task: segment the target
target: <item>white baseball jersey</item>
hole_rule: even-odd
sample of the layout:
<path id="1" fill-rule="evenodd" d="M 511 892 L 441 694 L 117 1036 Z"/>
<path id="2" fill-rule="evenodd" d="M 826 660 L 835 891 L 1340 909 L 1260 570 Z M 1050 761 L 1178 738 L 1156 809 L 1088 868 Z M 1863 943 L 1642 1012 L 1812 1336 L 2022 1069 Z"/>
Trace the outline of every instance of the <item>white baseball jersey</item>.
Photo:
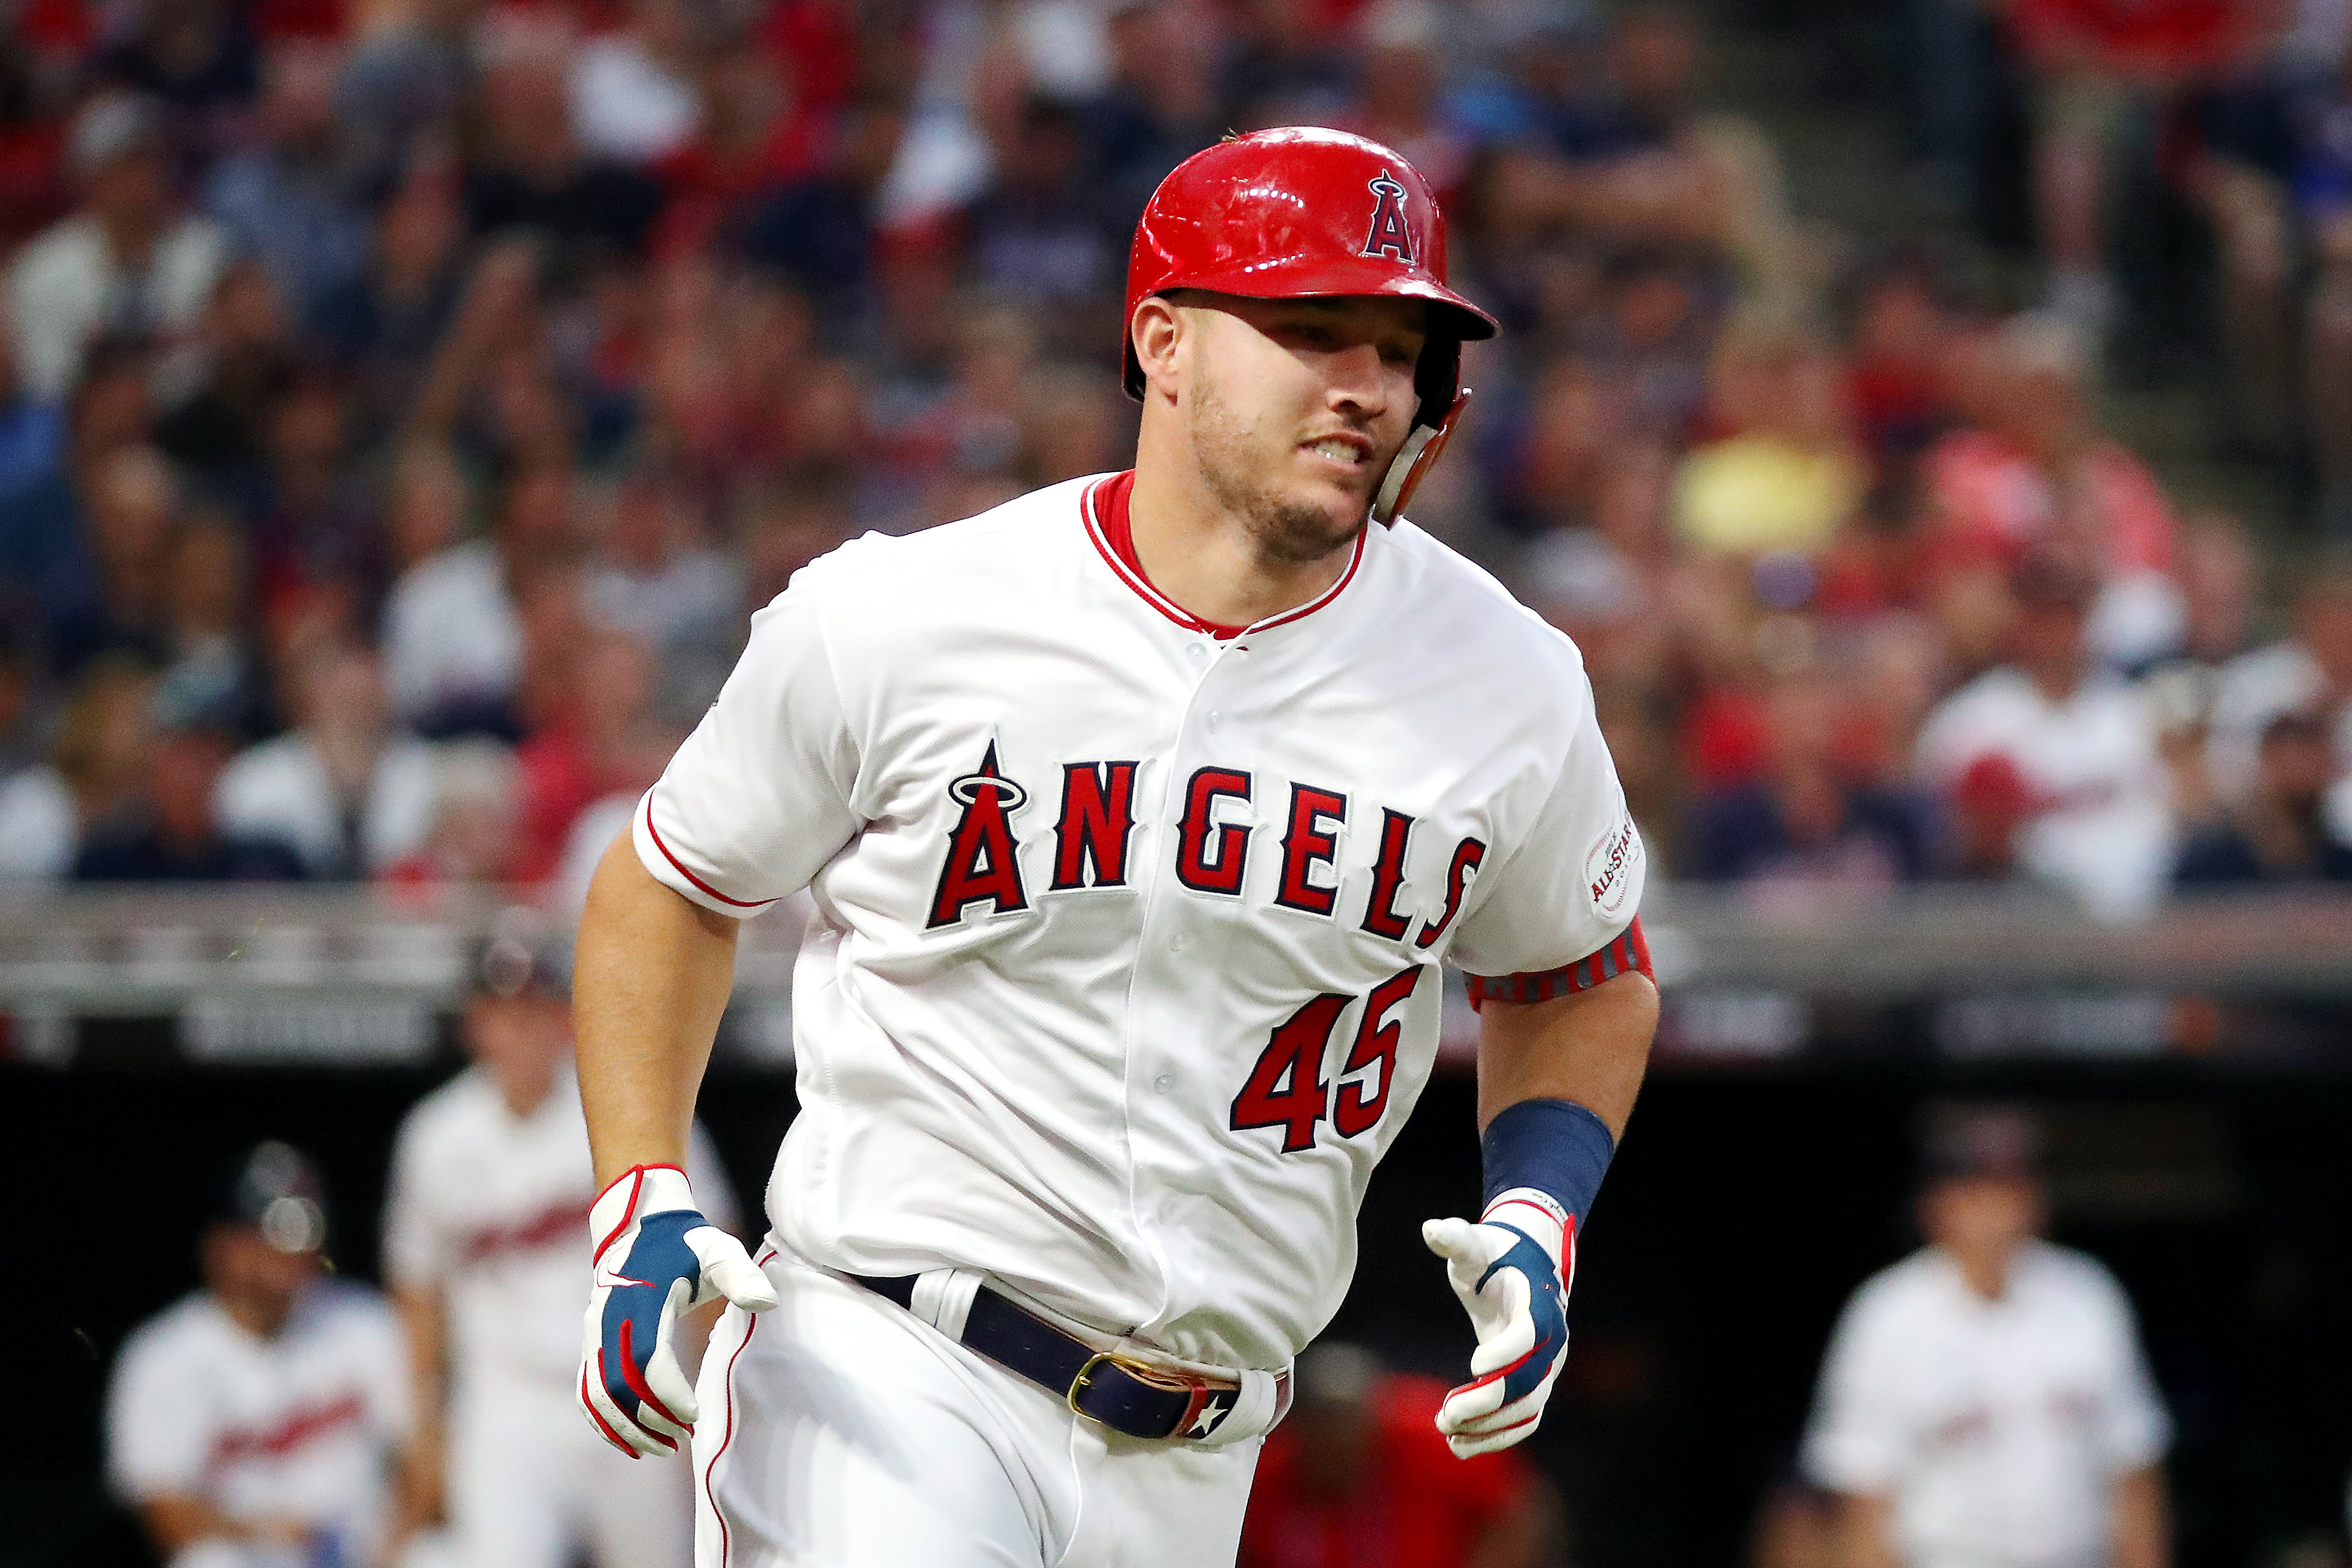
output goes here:
<path id="1" fill-rule="evenodd" d="M 2027 869 L 2069 889 L 2095 912 L 2110 919 L 2143 915 L 2159 894 L 2169 869 L 2173 840 L 2168 776 L 2158 750 L 2155 722 L 2143 693 L 2106 672 L 2089 672 L 2067 701 L 2053 704 L 2023 671 L 2006 667 L 1989 671 L 1946 700 L 1927 719 L 1917 744 L 1920 770 L 1937 788 L 1948 789 L 1979 758 L 1999 753 L 2013 762 L 2042 808 L 2020 836 L 2020 858 Z"/>
<path id="2" fill-rule="evenodd" d="M 1848 1306 L 1831 1343 L 1803 1459 L 1813 1480 L 1834 1490 L 1890 1495 L 1900 1552 L 1910 1568 L 2095 1568 L 2107 1560 L 2110 1492 L 2115 1479 L 2158 1460 L 2170 1428 L 2139 1352 L 2130 1304 L 2113 1277 L 2090 1257 L 2036 1241 L 2020 1252 L 2001 1300 L 1988 1302 L 1969 1286 L 1954 1260 L 1927 1247 L 1866 1281 Z"/>
<path id="3" fill-rule="evenodd" d="M 390 1283 L 445 1292 L 453 1373 L 457 1382 L 499 1374 L 540 1382 L 568 1401 L 576 1374 L 589 1265 L 587 1216 L 596 1191 L 577 1081 L 568 1070 L 530 1116 L 516 1117 L 488 1073 L 470 1067 L 417 1103 L 404 1121 L 395 1142 L 383 1232 L 383 1273 Z M 690 1143 L 688 1176 L 709 1218 L 730 1230 L 738 1218 L 733 1191 L 698 1124 Z"/>
<path id="4" fill-rule="evenodd" d="M 110 1386 L 107 1414 L 110 1479 L 120 1495 L 135 1504 L 165 1494 L 202 1498 L 233 1519 L 284 1518 L 303 1521 L 337 1541 L 344 1563 L 372 1562 L 388 1521 L 393 1458 L 409 1434 L 411 1418 L 405 1357 L 398 1324 L 382 1297 L 359 1286 L 329 1279 L 310 1286 L 277 1337 L 266 1339 L 243 1329 L 208 1291 L 191 1295 L 138 1329 L 123 1347 Z M 257 1550 L 238 1560 L 259 1565 L 278 1559 Z"/>
<path id="5" fill-rule="evenodd" d="M 768 1205 L 781 1240 L 805 1259 L 861 1275 L 977 1268 L 1079 1321 L 1211 1366 L 1278 1369 L 1328 1321 L 1354 1269 L 1355 1215 L 1370 1172 L 1428 1078 L 1438 1037 L 1441 961 L 1530 995 L 1628 965 L 1643 864 L 1576 649 L 1478 570 L 1409 523 L 1365 530 L 1342 575 L 1316 600 L 1227 636 L 1159 595 L 1131 560 L 1124 475 L 1058 484 L 965 521 L 900 539 L 867 536 L 809 566 L 762 612 L 726 689 L 636 813 L 634 842 L 650 873 L 703 907 L 742 916 L 808 885 L 816 908 L 793 982 L 801 1111 L 781 1151 Z"/>

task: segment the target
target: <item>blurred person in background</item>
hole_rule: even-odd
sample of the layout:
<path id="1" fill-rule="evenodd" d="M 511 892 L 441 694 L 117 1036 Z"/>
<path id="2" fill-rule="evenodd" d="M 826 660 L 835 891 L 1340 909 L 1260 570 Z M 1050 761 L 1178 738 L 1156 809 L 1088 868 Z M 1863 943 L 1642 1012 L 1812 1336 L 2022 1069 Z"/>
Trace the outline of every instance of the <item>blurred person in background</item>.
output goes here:
<path id="1" fill-rule="evenodd" d="M 143 789 L 128 810 L 88 832 L 74 860 L 72 878 L 80 882 L 284 881 L 301 879 L 305 868 L 295 849 L 281 838 L 232 829 L 220 820 L 216 805 L 219 781 L 233 752 L 234 741 L 217 731 L 193 727 L 159 734 L 150 753 Z"/>
<path id="2" fill-rule="evenodd" d="M 625 631 L 594 627 L 562 650 L 576 659 L 546 721 L 516 749 L 522 784 L 517 873 L 524 881 L 541 882 L 557 870 L 577 818 L 593 802 L 619 794 L 634 798 L 657 778 L 680 736 L 657 721 L 652 708 L 656 667 L 644 640 Z"/>
<path id="3" fill-rule="evenodd" d="M 573 258 L 593 245 L 635 254 L 642 251 L 663 201 L 662 188 L 650 175 L 583 144 L 574 128 L 572 78 L 574 46 L 563 21 L 543 14 L 514 12 L 498 18 L 487 32 L 486 67 L 474 94 L 483 142 L 466 172 L 463 186 L 469 227 L 478 237 L 527 230 L 547 238 L 554 254 Z"/>
<path id="4" fill-rule="evenodd" d="M 385 1568 L 413 1526 L 413 1413 L 397 1320 L 376 1292 L 341 1279 L 325 1278 L 326 1201 L 315 1166 L 293 1146 L 270 1141 L 246 1154 L 201 1242 L 204 1287 L 143 1325 L 123 1344 L 107 1400 L 108 1472 L 116 1492 L 138 1512 L 159 1557 L 174 1568 Z"/>
<path id="5" fill-rule="evenodd" d="M 2184 889 L 2263 883 L 2352 881 L 2352 846 L 2329 819 L 2329 791 L 2336 773 L 2328 727 L 2309 713 L 2286 713 L 2273 719 L 2262 733 L 2253 794 L 2226 818 L 2191 836 L 2182 848 L 2173 874 L 2176 886 Z"/>
<path id="6" fill-rule="evenodd" d="M 1686 873 L 1702 880 L 1744 882 L 1756 889 L 1877 891 L 1922 878 L 1928 870 L 1927 835 L 1918 806 L 1900 795 L 1855 779 L 1840 748 L 1849 694 L 1826 673 L 1809 668 L 1790 673 L 1772 684 L 1765 706 L 1765 768 L 1754 782 L 1721 790 L 1697 802 L 1686 835 Z"/>
<path id="7" fill-rule="evenodd" d="M 2125 921 L 2145 915 L 2158 896 L 2174 849 L 2168 779 L 2158 748 L 2155 721 L 2143 694 L 2092 662 L 2084 633 L 2095 591 L 2091 575 L 2081 564 L 2047 551 L 2025 557 L 2011 577 L 2014 613 L 2008 639 L 2010 659 L 1945 699 L 1927 721 L 1919 737 L 1916 765 L 1922 781 L 1949 799 L 1990 784 L 1985 759 L 2004 758 L 2030 816 L 2014 843 L 2018 864 L 2029 874 L 2065 888 L 2096 918 Z"/>
<path id="8" fill-rule="evenodd" d="M 518 731 L 513 703 L 522 671 L 524 632 L 517 600 L 526 581 L 549 554 L 561 553 L 571 537 L 572 477 L 568 469 L 551 467 L 512 476 L 507 482 L 492 536 L 453 541 L 409 565 L 394 583 L 386 602 L 383 653 L 394 711 L 401 721 L 430 738 L 478 731 L 511 738 Z M 412 521 L 421 537 L 403 540 L 409 547 L 420 543 L 426 521 L 438 527 L 446 513 L 437 509 Z M 421 487 L 446 485 L 446 470 L 436 477 L 419 471 L 410 481 Z M 418 507 L 446 507 L 447 493 L 415 497 Z"/>
<path id="9" fill-rule="evenodd" d="M 289 318 L 307 331 L 316 328 L 325 301 L 358 282 L 369 259 L 371 219 L 356 191 L 333 108 L 334 87 L 341 60 L 337 47 L 310 38 L 277 42 L 265 58 L 257 144 L 221 159 L 212 169 L 204 186 L 204 207 L 234 238 L 239 249 L 262 263 Z"/>
<path id="10" fill-rule="evenodd" d="M 684 1456 L 634 1463 L 611 1450 L 581 1416 L 574 1400 L 589 1208 L 596 1194 L 572 1062 L 568 994 L 530 921 L 509 918 L 475 957 L 459 1034 L 473 1065 L 415 1105 L 396 1137 L 383 1229 L 384 1271 L 406 1332 L 405 1370 L 418 1417 L 418 1450 L 429 1514 L 446 1514 L 461 1568 L 569 1568 L 583 1554 L 599 1568 L 685 1568 L 692 1558 L 691 1473 Z M 730 1228 L 737 1221 L 732 1190 L 698 1124 L 688 1157 L 698 1195 L 709 1191 L 712 1222 Z M 702 1311 L 682 1321 L 697 1359 L 715 1312 Z"/>
<path id="11" fill-rule="evenodd" d="M 2009 34 L 2030 75 L 2033 143 L 2030 155 L 2035 232 L 2046 254 L 2045 305 L 2097 344 L 2115 322 L 2118 301 L 2108 263 L 2109 233 L 2128 149 L 2146 153 L 2160 133 L 2165 118 L 2225 61 L 2235 45 L 2243 16 L 2252 10 L 2222 0 L 2019 0 L 2003 12 Z"/>
<path id="12" fill-rule="evenodd" d="M 694 501 L 678 477 L 643 467 L 622 476 L 597 563 L 584 585 L 587 606 L 596 620 L 642 639 L 655 657 L 664 710 L 688 723 L 699 717 L 731 668 L 745 615 L 743 566 L 738 558 L 712 547 Z"/>
<path id="13" fill-rule="evenodd" d="M 2333 756 L 2332 779 L 2352 780 L 2352 562 L 2324 561 L 2302 576 L 2291 605 L 2291 637 L 2239 657 L 2221 667 L 2214 689 L 2208 760 L 2215 790 L 2226 805 L 2250 798 L 2258 771 L 2259 741 L 2273 719 L 2284 713 L 2303 712 L 2315 716 L 2329 733 Z"/>
<path id="14" fill-rule="evenodd" d="M 114 333 L 94 341 L 86 351 L 66 409 L 64 442 L 45 469 L 23 477 L 12 489 L 0 493 L 0 586 L 14 598 L 32 595 L 77 548 L 91 491 L 108 459 L 124 447 L 143 444 L 154 429 L 155 415 L 149 382 L 152 356 L 145 338 Z"/>
<path id="15" fill-rule="evenodd" d="M 584 41 L 573 55 L 569 75 L 570 119 L 573 132 L 587 153 L 634 165 L 649 165 L 681 149 L 698 132 L 704 115 L 698 84 L 707 41 L 703 9 L 688 0 L 628 0 L 617 8 L 620 25 Z"/>
<path id="16" fill-rule="evenodd" d="M 2092 623 L 2093 652 L 2117 668 L 2135 668 L 2177 645 L 2181 614 L 2171 575 L 2176 566 L 2179 524 L 2169 496 L 2142 458 L 2100 431 L 2093 395 L 2094 359 L 2081 331 L 2050 316 L 2023 316 L 1956 348 L 1951 370 L 1954 403 L 1968 423 L 1940 439 L 1923 458 L 1923 476 L 1936 510 L 1938 551 L 1951 563 L 1990 562 L 2006 568 L 2030 549 L 2053 546 L 2076 553 L 2095 574 L 2099 598 Z"/>
<path id="17" fill-rule="evenodd" d="M 2131 1304 L 2112 1275 L 2093 1258 L 2039 1239 L 2047 1211 L 2035 1126 L 2013 1111 L 1949 1110 L 1931 1121 L 1916 1215 L 1927 1245 L 1865 1282 L 1845 1308 L 1830 1343 L 1802 1456 L 1807 1478 L 1840 1496 L 1847 1568 L 1978 1568 L 1991 1562 L 2026 1568 L 2165 1568 L 2173 1560 L 2163 1461 L 2171 1428 L 2141 1353 Z"/>
<path id="18" fill-rule="evenodd" d="M 182 497 L 180 484 L 169 463 L 151 447 L 122 447 L 97 465 L 82 500 L 80 531 L 71 551 L 55 564 L 38 587 L 38 607 L 48 645 L 51 673 L 68 680 L 94 658 L 111 652 L 127 652 L 152 660 L 160 657 L 164 602 L 164 572 Z"/>
<path id="19" fill-rule="evenodd" d="M 1837 360 L 1787 322 L 1753 315 L 1732 321 L 1717 340 L 1709 371 L 1708 419 L 1725 434 L 1684 456 L 1675 477 L 1675 523 L 1685 538 L 1702 552 L 1751 556 L 1773 550 L 1811 556 L 1822 552 L 1854 513 L 1864 496 L 1869 473 L 1849 427 Z"/>
<path id="20" fill-rule="evenodd" d="M 365 648 L 338 641 L 308 652 L 295 683 L 299 703 L 293 729 L 240 752 L 221 774 L 215 800 L 223 826 L 233 835 L 283 843 L 296 850 L 309 877 L 331 879 L 363 879 L 421 848 L 430 832 L 436 791 L 433 748 L 391 727 L 379 659 Z"/>
<path id="21" fill-rule="evenodd" d="M 152 672 L 134 659 L 109 657 L 94 662 L 67 695 L 47 761 L 18 770 L 0 784 L 0 877 L 54 881 L 70 875 L 83 838 L 121 827 L 135 812 L 154 739 Z"/>
<path id="22" fill-rule="evenodd" d="M 7 316 L 8 303 L 5 291 L 0 291 L 0 520 L 8 518 L 16 493 L 53 472 L 65 451 L 67 428 L 58 403 L 34 396 L 18 377 L 15 357 L 15 332 Z M 0 542 L 14 530 L 0 521 Z"/>
<path id="23" fill-rule="evenodd" d="M 1506 1449 L 1460 1461 L 1433 1426 L 1447 1388 L 1438 1378 L 1386 1371 L 1369 1351 L 1340 1342 L 1323 1342 L 1297 1358 L 1295 1406 L 1261 1449 L 1244 1525 L 1237 1568 L 1531 1568 L 1549 1560 L 1559 1502 L 1533 1464 L 1518 1450 Z"/>
<path id="24" fill-rule="evenodd" d="M 513 880 L 516 860 L 517 773 L 511 752 L 499 742 L 479 738 L 443 742 L 435 748 L 432 826 L 424 844 L 415 852 L 382 868 L 378 879 L 394 889 L 418 892 L 452 886 L 504 884 Z"/>
<path id="25" fill-rule="evenodd" d="M 100 81 L 147 96 L 161 108 L 179 177 L 200 174 L 205 164 L 236 139 L 259 89 L 259 62 L 248 7 L 227 0 L 141 0 L 101 47 L 94 62 Z"/>
<path id="26" fill-rule="evenodd" d="M 172 196 L 161 115 L 151 100 L 110 94 L 91 99 L 72 123 L 66 153 L 82 197 L 77 211 L 24 247 L 7 277 L 19 375 L 37 396 L 56 401 L 75 384 L 86 342 L 105 330 L 173 336 L 193 329 L 231 254 L 228 236 L 211 219 L 182 212 Z"/>
<path id="27" fill-rule="evenodd" d="M 213 511 L 189 513 L 174 530 L 165 551 L 161 639 L 163 659 L 154 700 L 160 720 L 167 727 L 205 725 L 244 739 L 264 732 L 274 724 L 259 660 L 252 642 L 248 561 L 244 534 L 234 521 Z"/>

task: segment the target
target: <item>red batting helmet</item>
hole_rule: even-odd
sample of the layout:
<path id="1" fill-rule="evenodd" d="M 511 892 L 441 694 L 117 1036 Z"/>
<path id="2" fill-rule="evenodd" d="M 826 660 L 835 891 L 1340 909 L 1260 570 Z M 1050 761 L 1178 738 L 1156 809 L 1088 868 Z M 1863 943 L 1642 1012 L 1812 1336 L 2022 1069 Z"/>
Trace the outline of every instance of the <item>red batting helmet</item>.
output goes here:
<path id="1" fill-rule="evenodd" d="M 1263 299 L 1370 295 L 1419 299 L 1429 302 L 1429 332 L 1415 374 L 1419 399 L 1412 433 L 1385 478 L 1372 511 L 1381 521 L 1391 521 L 1437 454 L 1468 395 L 1458 384 L 1460 342 L 1496 335 L 1496 319 L 1447 287 L 1444 219 L 1423 177 L 1399 153 L 1368 139 L 1332 130 L 1292 126 L 1223 141 L 1184 161 L 1162 181 L 1147 205 L 1133 237 L 1128 279 L 1124 384 L 1139 398 L 1144 384 L 1130 336 L 1134 310 L 1147 297 L 1185 288 Z"/>

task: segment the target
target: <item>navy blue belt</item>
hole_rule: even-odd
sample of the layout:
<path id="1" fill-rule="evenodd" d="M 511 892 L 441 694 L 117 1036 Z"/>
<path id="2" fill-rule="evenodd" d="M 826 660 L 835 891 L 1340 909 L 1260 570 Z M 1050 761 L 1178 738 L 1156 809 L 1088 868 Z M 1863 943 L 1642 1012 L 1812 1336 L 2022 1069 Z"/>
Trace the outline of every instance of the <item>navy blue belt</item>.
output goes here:
<path id="1" fill-rule="evenodd" d="M 1240 1394 L 1239 1385 L 1155 1367 L 1094 1349 L 982 1284 L 976 1289 L 961 1337 L 961 1344 L 1061 1396 L 1072 1411 L 1129 1436 L 1151 1440 L 1207 1436 L 1230 1414 Z M 849 1279 L 911 1311 L 918 1276 L 876 1278 L 851 1275 Z"/>

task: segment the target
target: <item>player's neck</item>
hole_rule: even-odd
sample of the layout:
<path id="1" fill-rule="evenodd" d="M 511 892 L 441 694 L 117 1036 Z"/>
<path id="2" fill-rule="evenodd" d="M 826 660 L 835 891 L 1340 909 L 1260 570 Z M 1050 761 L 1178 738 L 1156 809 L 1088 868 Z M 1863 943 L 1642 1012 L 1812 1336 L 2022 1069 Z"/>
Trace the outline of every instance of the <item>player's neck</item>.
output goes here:
<path id="1" fill-rule="evenodd" d="M 1216 626 L 1246 626 L 1297 607 L 1322 594 L 1345 573 L 1355 543 L 1352 537 L 1321 557 L 1301 563 L 1268 559 L 1246 521 L 1219 505 L 1190 459 L 1154 461 L 1148 439 L 1139 458 L 1129 504 L 1130 534 L 1139 563 L 1155 588 L 1193 616 Z"/>

